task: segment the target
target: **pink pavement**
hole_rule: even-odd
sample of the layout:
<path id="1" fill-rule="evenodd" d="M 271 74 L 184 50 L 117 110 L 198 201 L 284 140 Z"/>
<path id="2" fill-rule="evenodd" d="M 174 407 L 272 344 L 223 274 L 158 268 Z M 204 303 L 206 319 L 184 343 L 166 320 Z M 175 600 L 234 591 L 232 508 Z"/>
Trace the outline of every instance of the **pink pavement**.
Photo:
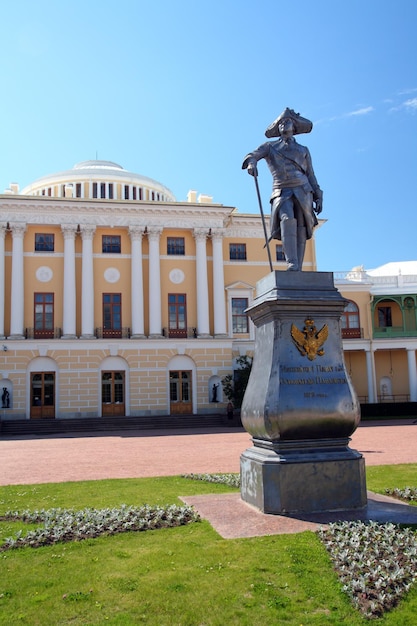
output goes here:
<path id="1" fill-rule="evenodd" d="M 153 477 L 191 473 L 238 473 L 240 468 L 240 454 L 252 445 L 250 435 L 241 428 L 225 428 L 220 431 L 205 429 L 158 431 L 125 431 L 87 435 L 75 433 L 60 435 L 0 438 L 0 485 L 27 484 L 118 478 Z M 417 462 L 417 424 L 412 419 L 393 422 L 366 422 L 360 425 L 352 437 L 350 447 L 359 451 L 364 455 L 367 466 Z"/>

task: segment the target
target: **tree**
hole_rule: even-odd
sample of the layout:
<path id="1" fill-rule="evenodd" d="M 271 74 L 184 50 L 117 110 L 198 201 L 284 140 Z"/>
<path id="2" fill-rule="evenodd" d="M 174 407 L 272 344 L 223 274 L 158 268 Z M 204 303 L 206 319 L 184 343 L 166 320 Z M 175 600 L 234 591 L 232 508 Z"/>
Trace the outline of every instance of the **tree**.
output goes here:
<path id="1" fill-rule="evenodd" d="M 240 408 L 242 404 L 244 395 L 248 382 L 252 366 L 252 358 L 246 355 L 237 358 L 236 361 L 238 367 L 233 371 L 233 374 L 229 374 L 222 379 L 223 391 L 230 402 L 231 400 L 236 408 Z"/>

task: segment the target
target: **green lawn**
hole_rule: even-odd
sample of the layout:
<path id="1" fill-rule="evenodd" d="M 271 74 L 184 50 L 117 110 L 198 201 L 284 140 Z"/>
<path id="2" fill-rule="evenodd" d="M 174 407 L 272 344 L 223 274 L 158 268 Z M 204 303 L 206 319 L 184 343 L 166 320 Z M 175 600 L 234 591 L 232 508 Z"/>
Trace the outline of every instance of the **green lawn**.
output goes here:
<path id="1" fill-rule="evenodd" d="M 224 541 L 205 521 L 177 528 L 124 534 L 34 549 L 26 548 L 0 553 L 0 625 L 21 624 L 47 626 L 108 624 L 120 626 L 147 624 L 158 626 L 203 626 L 226 625 L 253 626 L 271 624 L 294 626 L 356 625 L 369 622 L 351 606 L 349 599 L 341 590 L 326 550 L 313 532 Z M 175 477 L 164 478 L 94 481 L 54 484 L 0 487 L 0 511 L 49 508 L 117 507 L 122 504 L 182 504 L 177 496 L 232 491 L 230 487 Z M 417 465 L 367 468 L 367 488 L 383 493 L 385 488 L 415 486 Z M 417 611 L 417 589 L 413 588 L 396 609 L 376 621 L 380 624 L 394 626 L 415 626 Z M 0 541 L 24 527 L 22 522 L 0 522 Z"/>

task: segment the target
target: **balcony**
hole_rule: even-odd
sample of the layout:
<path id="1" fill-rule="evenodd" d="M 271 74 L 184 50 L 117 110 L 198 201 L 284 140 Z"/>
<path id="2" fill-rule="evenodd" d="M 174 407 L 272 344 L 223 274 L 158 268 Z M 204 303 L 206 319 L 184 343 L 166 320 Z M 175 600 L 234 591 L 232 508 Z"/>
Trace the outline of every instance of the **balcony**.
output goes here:
<path id="1" fill-rule="evenodd" d="M 343 328 L 342 331 L 342 339 L 359 339 L 363 338 L 363 329 L 361 328 Z"/>
<path id="2" fill-rule="evenodd" d="M 101 327 L 97 327 L 95 330 L 95 335 L 97 339 L 129 339 L 131 334 L 130 327 L 124 327 L 120 329 L 105 329 Z"/>
<path id="3" fill-rule="evenodd" d="M 171 329 L 167 327 L 163 327 L 162 332 L 163 336 L 169 338 L 182 339 L 193 338 L 197 338 L 197 329 L 191 327 L 184 329 Z"/>
<path id="4" fill-rule="evenodd" d="M 375 327 L 373 332 L 374 338 L 379 338 L 383 339 L 388 338 L 413 337 L 417 337 L 417 330 L 406 329 L 402 326 L 389 326 L 385 327 Z"/>
<path id="5" fill-rule="evenodd" d="M 60 328 L 49 329 L 47 330 L 31 328 L 25 328 L 25 339 L 57 339 L 61 338 L 62 334 L 62 329 Z"/>

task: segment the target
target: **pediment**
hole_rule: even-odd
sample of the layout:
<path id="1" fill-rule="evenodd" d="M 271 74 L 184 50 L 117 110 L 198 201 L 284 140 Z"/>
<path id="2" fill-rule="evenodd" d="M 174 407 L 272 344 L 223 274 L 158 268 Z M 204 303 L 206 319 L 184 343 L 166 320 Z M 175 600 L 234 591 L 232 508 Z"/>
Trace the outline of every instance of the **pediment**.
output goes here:
<path id="1" fill-rule="evenodd" d="M 226 290 L 233 289 L 249 289 L 254 290 L 255 286 L 252 285 L 243 281 L 236 281 L 236 282 L 229 284 L 225 287 Z"/>

